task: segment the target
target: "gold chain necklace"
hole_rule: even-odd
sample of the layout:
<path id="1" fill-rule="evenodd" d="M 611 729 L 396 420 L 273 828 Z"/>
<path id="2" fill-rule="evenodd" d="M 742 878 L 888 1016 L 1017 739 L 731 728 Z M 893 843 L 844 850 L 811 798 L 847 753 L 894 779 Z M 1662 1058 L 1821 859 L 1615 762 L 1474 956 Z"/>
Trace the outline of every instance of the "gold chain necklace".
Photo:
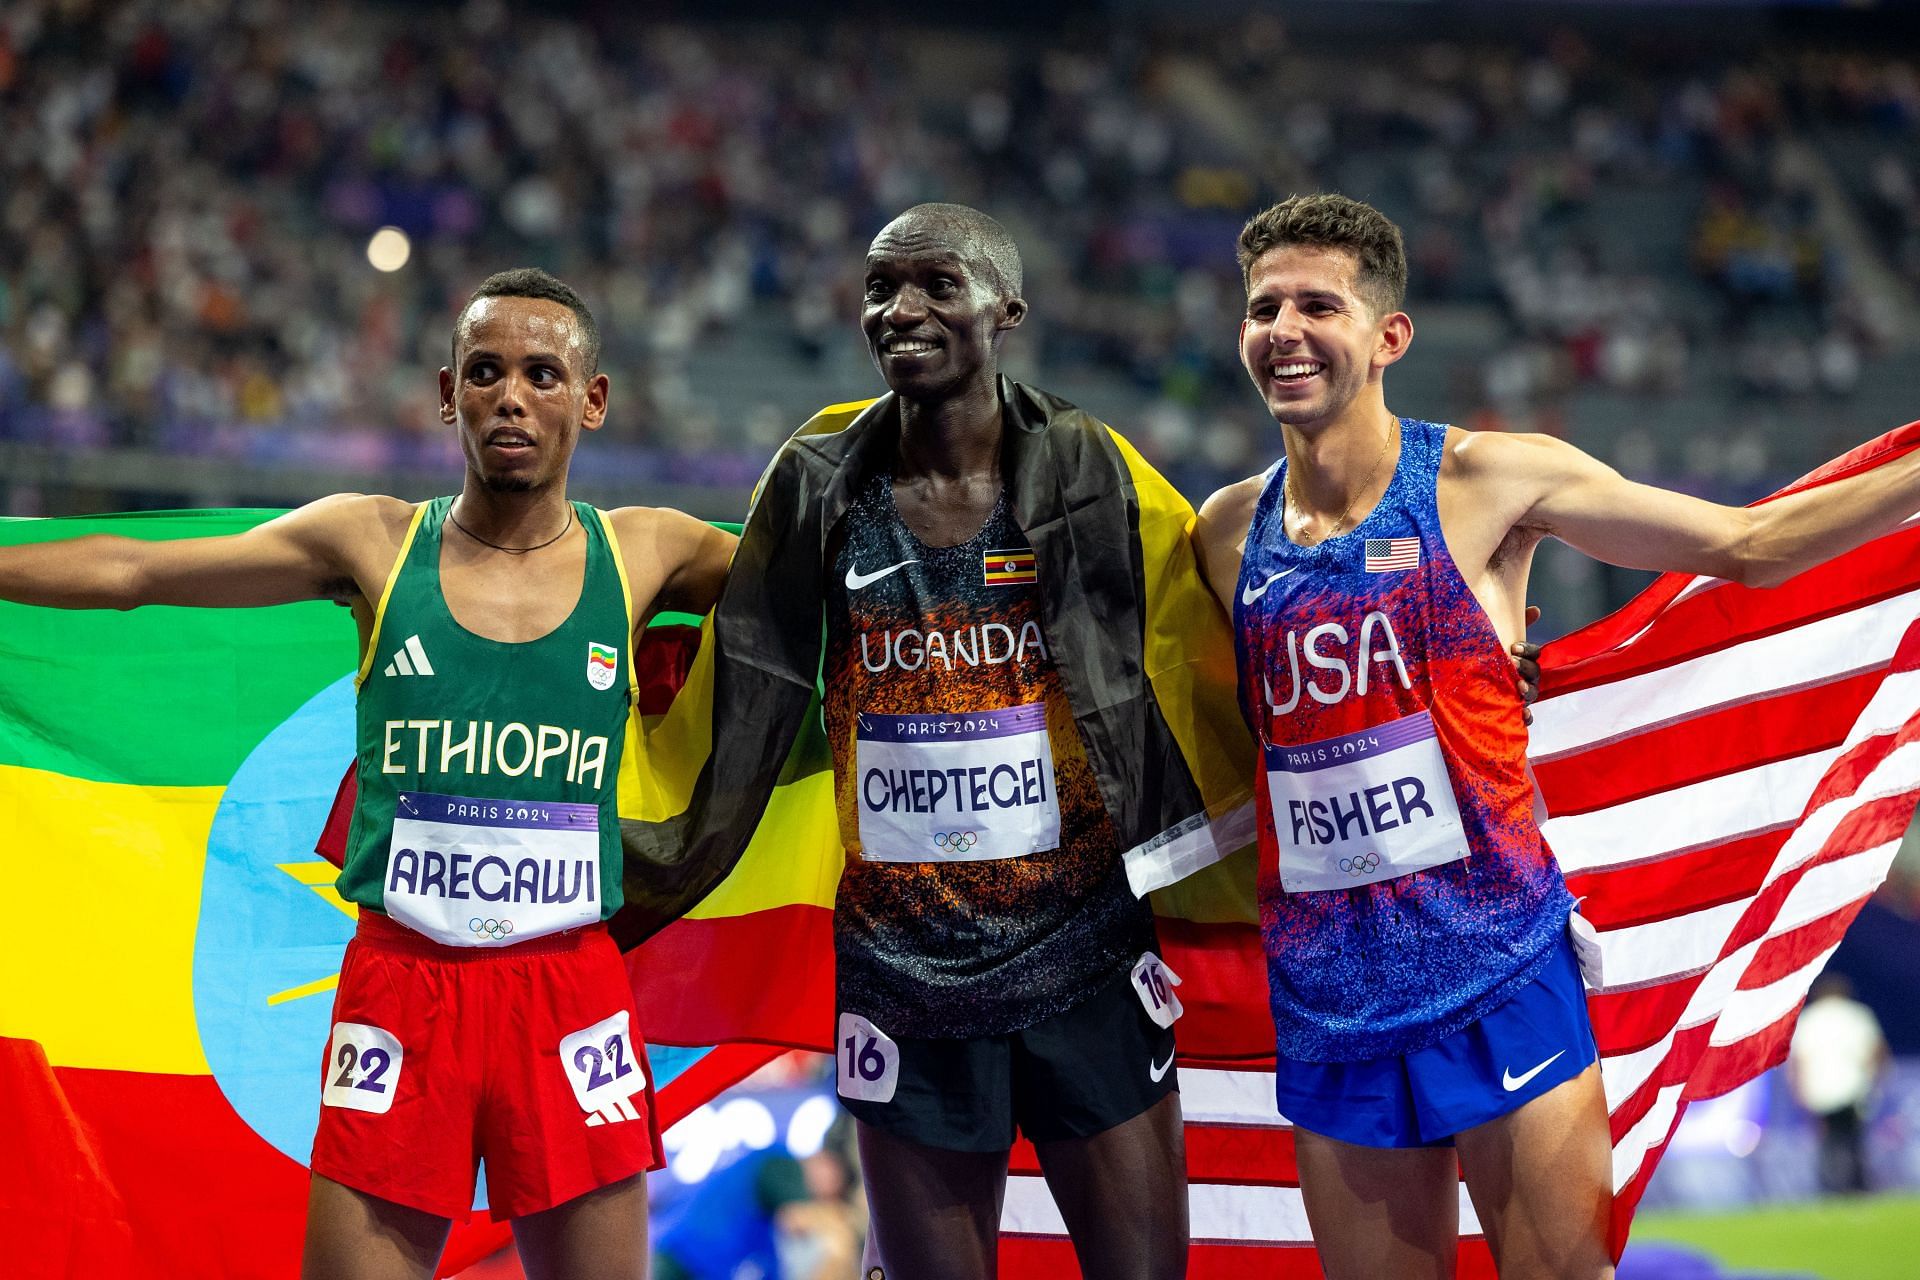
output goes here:
<path id="1" fill-rule="evenodd" d="M 1315 546 L 1339 534 L 1359 497 L 1369 489 L 1399 433 L 1398 420 L 1396 416 L 1380 454 L 1360 486 L 1355 490 L 1346 507 L 1325 534 L 1304 546 Z M 1283 485 L 1283 494 L 1289 506 L 1300 513 L 1303 523 L 1302 533 L 1304 537 L 1304 520 L 1307 514 L 1305 508 L 1292 493 L 1293 473 L 1291 467 Z"/>

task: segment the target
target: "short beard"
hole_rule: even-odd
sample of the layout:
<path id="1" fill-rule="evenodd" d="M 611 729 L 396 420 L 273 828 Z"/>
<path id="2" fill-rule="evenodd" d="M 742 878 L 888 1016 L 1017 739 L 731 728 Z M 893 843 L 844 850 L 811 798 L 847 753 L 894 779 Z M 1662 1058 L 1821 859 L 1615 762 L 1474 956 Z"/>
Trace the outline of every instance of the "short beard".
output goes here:
<path id="1" fill-rule="evenodd" d="M 515 476 L 500 477 L 482 476 L 483 487 L 490 492 L 503 494 L 508 493 L 523 493 L 532 491 L 536 486 L 534 481 L 530 478 Z"/>

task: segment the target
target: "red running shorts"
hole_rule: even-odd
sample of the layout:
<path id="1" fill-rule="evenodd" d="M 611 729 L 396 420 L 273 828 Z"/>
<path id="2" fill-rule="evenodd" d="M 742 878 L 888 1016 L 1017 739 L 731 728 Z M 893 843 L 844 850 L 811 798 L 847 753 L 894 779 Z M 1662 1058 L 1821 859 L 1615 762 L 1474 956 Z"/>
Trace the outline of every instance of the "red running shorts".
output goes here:
<path id="1" fill-rule="evenodd" d="M 617 947 L 600 924 L 500 948 L 461 948 L 439 944 L 372 910 L 363 910 L 342 966 L 323 1071 L 321 1114 L 311 1161 L 312 1172 L 379 1198 L 448 1218 L 465 1219 L 472 1205 L 477 1161 L 485 1160 L 489 1206 L 496 1221 L 542 1211 L 662 1163 L 651 1084 L 628 977 Z"/>

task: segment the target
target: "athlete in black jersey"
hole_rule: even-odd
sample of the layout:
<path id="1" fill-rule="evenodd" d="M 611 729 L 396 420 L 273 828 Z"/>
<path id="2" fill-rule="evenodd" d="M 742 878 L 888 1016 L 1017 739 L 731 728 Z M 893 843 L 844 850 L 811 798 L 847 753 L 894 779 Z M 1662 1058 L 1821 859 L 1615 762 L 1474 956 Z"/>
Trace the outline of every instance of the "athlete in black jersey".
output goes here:
<path id="1" fill-rule="evenodd" d="M 1063 586 L 1038 582 L 1032 552 L 1006 504 L 999 343 L 1026 318 L 1019 253 L 1001 224 L 969 207 L 923 204 L 883 228 L 868 252 L 862 322 L 872 357 L 900 406 L 891 474 L 876 476 L 843 519 L 828 581 L 827 713 L 850 857 L 835 916 L 841 1032 L 862 1051 L 877 1030 L 891 1047 L 890 1088 L 875 1093 L 843 1069 L 842 1096 L 856 1116 L 879 1261 L 890 1276 L 964 1278 L 992 1275 L 1015 1119 L 1033 1141 L 1087 1277 L 1174 1277 L 1184 1273 L 1188 1238 L 1182 1134 L 1170 1028 L 1151 1019 L 1133 989 L 1132 968 L 1152 956 L 1152 919 L 1127 887 L 1118 841 L 1092 779 L 1031 597 Z M 965 738 L 936 748 L 913 755 L 914 739 L 934 733 Z"/>

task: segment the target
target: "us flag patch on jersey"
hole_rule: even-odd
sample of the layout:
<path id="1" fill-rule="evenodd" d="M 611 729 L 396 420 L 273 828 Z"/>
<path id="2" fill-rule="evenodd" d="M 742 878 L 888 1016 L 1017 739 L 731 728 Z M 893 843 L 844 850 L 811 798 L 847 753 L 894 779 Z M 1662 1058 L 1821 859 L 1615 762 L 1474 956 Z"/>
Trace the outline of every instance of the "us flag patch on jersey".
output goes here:
<path id="1" fill-rule="evenodd" d="M 1368 539 L 1365 543 L 1365 570 L 1370 573 L 1376 573 L 1411 569 L 1417 567 L 1420 561 L 1420 540 L 1417 536 L 1391 539 Z"/>
<path id="2" fill-rule="evenodd" d="M 983 553 L 983 582 L 989 586 L 1032 584 L 1037 582 L 1035 554 L 1029 549 L 1012 550 L 988 550 Z"/>

